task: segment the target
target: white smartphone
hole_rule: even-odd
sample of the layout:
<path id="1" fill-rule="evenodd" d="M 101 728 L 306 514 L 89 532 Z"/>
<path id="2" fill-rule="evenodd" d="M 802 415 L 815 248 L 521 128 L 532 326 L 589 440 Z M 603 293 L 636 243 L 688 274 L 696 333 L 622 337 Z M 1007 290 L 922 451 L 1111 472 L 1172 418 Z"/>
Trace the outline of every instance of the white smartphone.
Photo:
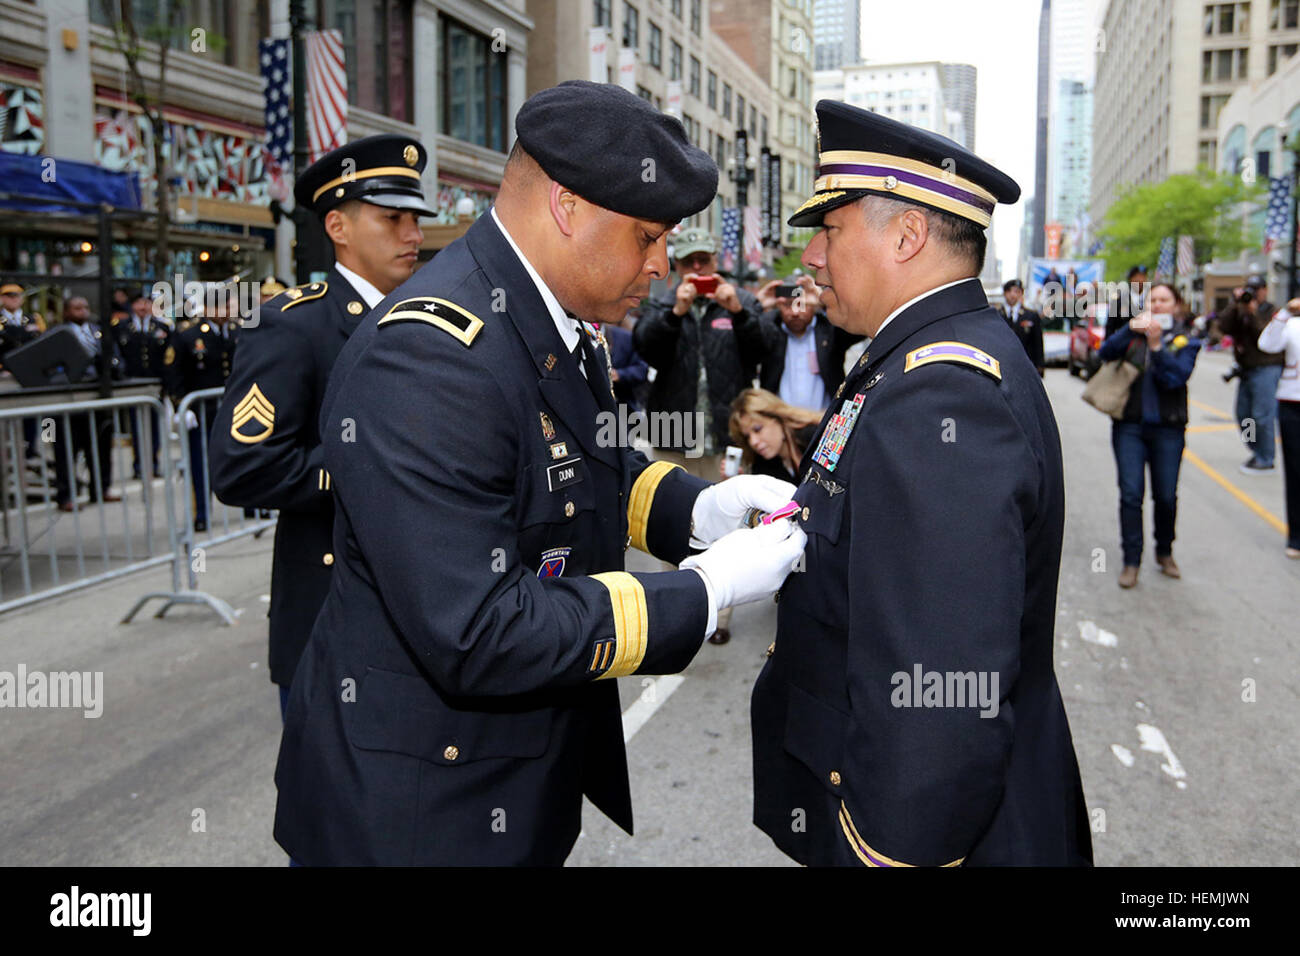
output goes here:
<path id="1" fill-rule="evenodd" d="M 734 477 L 740 473 L 740 468 L 743 452 L 741 448 L 729 445 L 726 448 L 724 456 L 724 472 L 727 477 Z"/>

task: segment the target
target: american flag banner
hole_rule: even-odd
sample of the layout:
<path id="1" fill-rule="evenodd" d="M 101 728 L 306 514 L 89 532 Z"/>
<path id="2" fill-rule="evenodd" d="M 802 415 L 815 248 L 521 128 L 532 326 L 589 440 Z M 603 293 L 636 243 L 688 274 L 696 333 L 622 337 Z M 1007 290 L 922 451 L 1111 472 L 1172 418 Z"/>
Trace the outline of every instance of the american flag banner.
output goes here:
<path id="1" fill-rule="evenodd" d="M 1166 237 L 1161 240 L 1160 250 L 1155 275 L 1170 278 L 1174 275 L 1175 259 L 1175 242 L 1173 237 Z"/>
<path id="2" fill-rule="evenodd" d="M 1291 181 L 1289 176 L 1270 178 L 1263 248 L 1265 253 L 1269 252 L 1277 243 L 1286 241 L 1290 233 L 1288 226 L 1290 218 Z"/>
<path id="3" fill-rule="evenodd" d="M 719 269 L 725 272 L 732 273 L 736 271 L 740 221 L 740 207 L 727 207 L 723 209 L 721 223 L 721 252 L 719 258 Z"/>
<path id="4" fill-rule="evenodd" d="M 762 265 L 762 220 L 759 207 L 750 205 L 745 207 L 744 214 L 744 253 L 747 264 L 756 269 Z"/>
<path id="5" fill-rule="evenodd" d="M 293 128 L 291 109 L 292 75 L 289 39 L 262 39 L 259 44 L 260 68 L 264 83 L 267 177 L 269 181 L 269 195 L 278 201 L 287 203 L 289 192 L 284 172 L 292 168 Z"/>
<path id="6" fill-rule="evenodd" d="M 329 151 L 346 144 L 347 83 L 341 31 L 336 29 L 304 33 L 305 53 L 307 67 L 306 88 L 309 161 L 313 162 Z"/>
<path id="7" fill-rule="evenodd" d="M 1180 277 L 1190 276 L 1194 271 L 1195 266 L 1194 245 L 1194 238 L 1189 235 L 1181 235 L 1178 240 L 1177 247 L 1177 272 Z"/>

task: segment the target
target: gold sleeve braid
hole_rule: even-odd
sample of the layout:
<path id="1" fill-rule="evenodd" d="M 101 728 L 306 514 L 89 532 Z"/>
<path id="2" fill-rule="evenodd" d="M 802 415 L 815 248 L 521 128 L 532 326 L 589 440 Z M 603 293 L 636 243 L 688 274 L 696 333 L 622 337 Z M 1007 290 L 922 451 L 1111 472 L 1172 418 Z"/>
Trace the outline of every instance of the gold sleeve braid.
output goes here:
<path id="1" fill-rule="evenodd" d="M 662 461 L 655 461 L 643 470 L 632 487 L 628 503 L 628 528 L 632 546 L 649 554 L 646 538 L 649 519 L 657 487 L 669 472 L 682 466 Z"/>
<path id="2" fill-rule="evenodd" d="M 632 574 L 621 572 L 601 572 L 591 576 L 609 590 L 615 636 L 612 660 L 607 669 L 595 679 L 614 678 L 633 674 L 641 664 L 646 653 L 648 636 L 648 613 L 646 596 L 643 586 Z M 607 648 L 599 659 L 598 667 L 611 657 Z"/>

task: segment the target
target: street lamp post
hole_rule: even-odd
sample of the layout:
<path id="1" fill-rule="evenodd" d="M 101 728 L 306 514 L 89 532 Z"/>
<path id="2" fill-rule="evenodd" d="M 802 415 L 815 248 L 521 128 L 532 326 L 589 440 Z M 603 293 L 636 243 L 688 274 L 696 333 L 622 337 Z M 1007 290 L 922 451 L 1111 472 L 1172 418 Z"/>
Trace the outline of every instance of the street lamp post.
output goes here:
<path id="1" fill-rule="evenodd" d="M 737 260 L 737 278 L 743 283 L 746 273 L 744 252 L 745 214 L 748 186 L 754 179 L 756 164 L 754 157 L 749 154 L 747 129 L 739 128 L 736 132 L 736 143 L 735 154 L 728 162 L 728 177 L 735 185 L 739 212 Z"/>

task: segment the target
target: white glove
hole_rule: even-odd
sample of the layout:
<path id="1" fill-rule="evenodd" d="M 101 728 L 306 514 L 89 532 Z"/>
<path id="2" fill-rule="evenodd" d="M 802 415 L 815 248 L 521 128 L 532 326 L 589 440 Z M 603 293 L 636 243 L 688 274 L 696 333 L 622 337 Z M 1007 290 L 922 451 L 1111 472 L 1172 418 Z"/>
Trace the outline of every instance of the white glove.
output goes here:
<path id="1" fill-rule="evenodd" d="M 185 426 L 188 431 L 198 427 L 198 420 L 194 411 L 191 409 L 186 411 L 185 416 Z"/>
<path id="2" fill-rule="evenodd" d="M 768 476 L 742 475 L 709 486 L 697 496 L 692 512 L 693 529 L 691 539 L 692 546 L 703 548 L 708 547 L 730 532 L 745 527 L 745 517 L 752 508 L 766 513 L 774 511 L 785 505 L 794 497 L 797 488 L 789 482 Z"/>
<path id="3" fill-rule="evenodd" d="M 681 569 L 692 568 L 705 576 L 717 609 L 759 600 L 777 592 L 801 556 L 807 541 L 806 533 L 787 519 L 780 519 L 770 524 L 734 531 L 724 536 L 704 552 L 689 557 L 680 564 Z"/>

